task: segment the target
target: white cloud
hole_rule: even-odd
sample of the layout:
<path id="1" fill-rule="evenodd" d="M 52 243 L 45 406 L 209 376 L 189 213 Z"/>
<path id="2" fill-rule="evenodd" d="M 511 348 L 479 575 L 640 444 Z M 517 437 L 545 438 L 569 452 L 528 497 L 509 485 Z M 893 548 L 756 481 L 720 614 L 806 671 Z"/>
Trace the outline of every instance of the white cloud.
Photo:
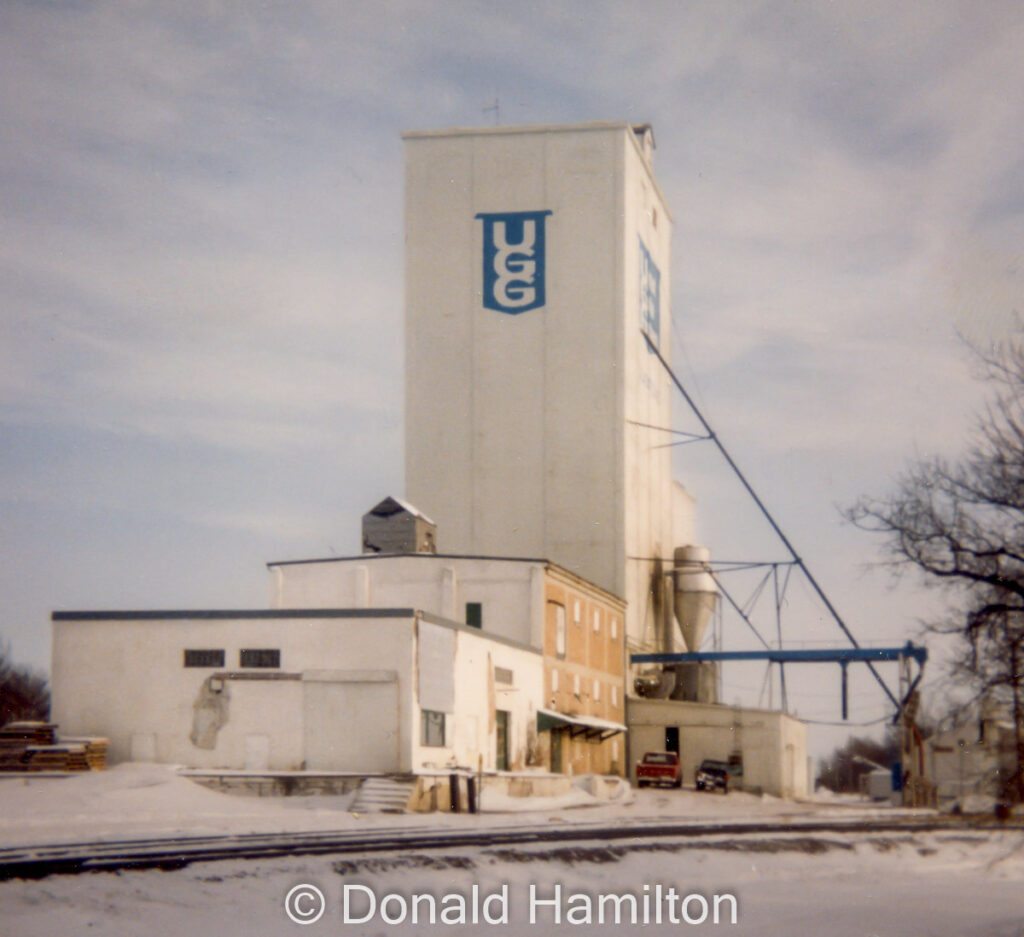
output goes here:
<path id="1" fill-rule="evenodd" d="M 397 458 L 401 399 L 401 129 L 490 122 L 495 97 L 507 122 L 650 118 L 658 138 L 656 169 L 675 216 L 676 364 L 742 462 L 775 478 L 789 471 L 794 492 L 819 497 L 830 474 L 846 485 L 879 483 L 916 451 L 955 447 L 977 393 L 963 367 L 953 327 L 979 338 L 1004 329 L 1019 305 L 1024 207 L 1017 136 L 1024 120 L 1017 4 L 863 2 L 855 4 L 570 2 L 555 4 L 450 3 L 153 4 L 114 0 L 91 4 L 7 4 L 0 16 L 0 421 L 35 440 L 77 433 L 65 474 L 44 471 L 50 450 L 3 466 L 7 489 L 54 510 L 68 497 L 113 508 L 119 499 L 161 518 L 200 518 L 260 537 L 324 538 L 311 506 L 350 478 L 352 504 L 373 503 L 374 457 Z M 226 495 L 221 459 L 250 457 L 263 475 L 227 504 L 183 503 L 175 485 L 148 477 L 164 445 L 200 474 L 194 484 Z M 323 463 L 297 491 L 282 492 L 271 463 L 287 464 L 298 450 Z M 836 544 L 831 506 L 814 504 L 805 512 L 829 517 L 811 535 L 821 550 Z M 346 465 L 340 433 L 369 465 Z"/>

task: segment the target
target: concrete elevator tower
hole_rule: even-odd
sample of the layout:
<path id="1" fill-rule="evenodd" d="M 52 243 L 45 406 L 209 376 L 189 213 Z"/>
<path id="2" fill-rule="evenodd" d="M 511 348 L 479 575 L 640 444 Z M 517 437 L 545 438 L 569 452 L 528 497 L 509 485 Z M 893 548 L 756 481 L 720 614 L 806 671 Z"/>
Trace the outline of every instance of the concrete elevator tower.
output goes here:
<path id="1" fill-rule="evenodd" d="M 689 497 L 672 481 L 670 459 L 671 396 L 669 378 L 641 335 L 646 331 L 668 358 L 671 217 L 652 170 L 653 134 L 649 125 L 596 123 L 570 126 L 495 127 L 405 133 L 406 495 L 437 524 L 437 552 L 548 558 L 627 599 L 627 641 L 632 649 L 657 647 L 671 593 L 658 574 L 671 570 L 674 547 L 692 543 Z"/>

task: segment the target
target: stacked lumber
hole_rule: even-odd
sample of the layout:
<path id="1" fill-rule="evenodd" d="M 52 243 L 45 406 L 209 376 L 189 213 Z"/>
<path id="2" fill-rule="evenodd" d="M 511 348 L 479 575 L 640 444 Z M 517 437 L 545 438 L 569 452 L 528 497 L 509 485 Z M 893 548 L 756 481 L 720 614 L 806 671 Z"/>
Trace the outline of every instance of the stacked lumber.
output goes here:
<path id="1" fill-rule="evenodd" d="M 24 744 L 14 745 L 9 742 L 0 743 L 0 771 L 15 771 L 24 770 L 25 765 L 24 760 L 26 746 Z"/>
<path id="2" fill-rule="evenodd" d="M 56 740 L 56 734 L 57 724 L 39 721 L 16 721 L 5 724 L 0 730 L 0 746 L 10 742 L 23 741 L 27 744 L 42 745 L 54 744 Z"/>
<path id="3" fill-rule="evenodd" d="M 85 759 L 89 770 L 105 770 L 107 766 L 107 753 L 109 745 L 109 739 L 100 737 L 60 737 L 61 743 L 79 744 L 84 747 Z"/>
<path id="4" fill-rule="evenodd" d="M 59 738 L 56 732 L 57 727 L 54 723 L 24 721 L 8 723 L 0 729 L 0 771 L 61 772 L 72 772 L 105 769 L 109 739 L 96 737 L 70 738 Z"/>
<path id="5" fill-rule="evenodd" d="M 25 769 L 32 772 L 62 772 L 74 770 L 71 766 L 70 757 L 74 749 L 78 748 L 79 762 L 83 767 L 79 770 L 88 770 L 84 760 L 84 749 L 80 746 L 55 745 L 46 746 L 28 746 L 26 750 L 26 762 Z"/>
<path id="6" fill-rule="evenodd" d="M 26 770 L 27 754 L 29 747 L 52 745 L 56 743 L 56 725 L 52 723 L 32 721 L 10 722 L 0 729 L 0 770 Z"/>

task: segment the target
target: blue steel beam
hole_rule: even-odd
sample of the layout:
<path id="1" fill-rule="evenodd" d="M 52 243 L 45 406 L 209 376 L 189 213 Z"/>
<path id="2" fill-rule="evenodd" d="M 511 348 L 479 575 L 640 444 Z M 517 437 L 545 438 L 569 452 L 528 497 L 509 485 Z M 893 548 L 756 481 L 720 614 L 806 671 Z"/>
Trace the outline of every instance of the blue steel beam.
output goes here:
<path id="1" fill-rule="evenodd" d="M 928 655 L 927 648 L 908 644 L 902 647 L 874 648 L 859 647 L 855 648 L 796 650 L 770 649 L 764 650 L 687 653 L 659 653 L 633 654 L 630 659 L 633 664 L 658 663 L 667 664 L 676 663 L 726 661 L 767 661 L 777 663 L 838 663 L 863 662 L 867 663 L 893 661 L 908 657 L 914 659 L 923 667 Z"/>

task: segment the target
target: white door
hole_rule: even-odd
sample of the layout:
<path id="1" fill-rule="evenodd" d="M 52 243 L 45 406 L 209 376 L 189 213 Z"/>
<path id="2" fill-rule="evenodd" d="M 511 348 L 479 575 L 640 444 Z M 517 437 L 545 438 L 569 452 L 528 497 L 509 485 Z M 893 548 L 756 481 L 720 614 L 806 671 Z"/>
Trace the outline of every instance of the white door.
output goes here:
<path id="1" fill-rule="evenodd" d="M 245 739 L 245 769 L 251 771 L 267 770 L 269 766 L 270 746 L 270 736 L 263 734 L 248 734 Z"/>
<path id="2" fill-rule="evenodd" d="M 362 679 L 354 677 L 304 682 L 304 745 L 306 770 L 319 770 L 367 772 L 394 772 L 399 770 L 398 743 L 398 688 L 396 679 Z"/>

